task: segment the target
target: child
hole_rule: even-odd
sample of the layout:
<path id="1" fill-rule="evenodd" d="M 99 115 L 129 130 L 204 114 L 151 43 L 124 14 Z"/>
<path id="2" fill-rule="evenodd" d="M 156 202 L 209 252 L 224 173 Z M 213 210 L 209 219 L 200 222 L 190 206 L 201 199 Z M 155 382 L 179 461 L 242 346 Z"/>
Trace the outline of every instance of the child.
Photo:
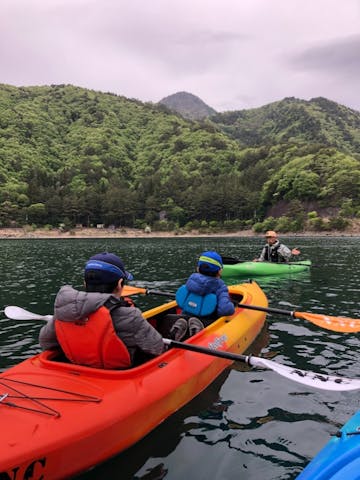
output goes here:
<path id="1" fill-rule="evenodd" d="M 204 324 L 210 324 L 216 314 L 216 318 L 223 316 L 229 316 L 234 313 L 235 308 L 230 298 L 227 286 L 221 278 L 221 274 L 223 266 L 221 255 L 214 251 L 206 251 L 201 254 L 198 260 L 196 273 L 191 274 L 185 285 L 188 292 L 204 297 L 209 294 L 215 294 L 216 298 L 216 304 L 214 309 L 214 313 L 209 319 L 209 315 L 200 319 L 196 317 L 190 317 L 188 321 L 184 318 L 180 318 L 176 321 L 171 329 L 170 333 L 175 340 L 182 340 L 189 329 L 189 336 L 193 335 L 204 328 Z M 185 314 L 187 309 L 182 307 Z"/>

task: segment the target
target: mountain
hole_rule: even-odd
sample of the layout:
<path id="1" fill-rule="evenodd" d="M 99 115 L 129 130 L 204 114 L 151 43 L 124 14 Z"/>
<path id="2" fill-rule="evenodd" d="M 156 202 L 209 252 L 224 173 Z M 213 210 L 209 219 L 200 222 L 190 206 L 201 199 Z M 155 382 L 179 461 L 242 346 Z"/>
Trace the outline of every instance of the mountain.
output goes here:
<path id="1" fill-rule="evenodd" d="M 166 107 L 170 110 L 179 114 L 183 117 L 187 119 L 194 120 L 200 120 L 205 118 L 211 115 L 216 114 L 215 110 L 209 106 L 198 97 L 190 93 L 184 92 L 179 92 L 172 95 L 165 97 L 157 103 L 167 106 Z"/>
<path id="2" fill-rule="evenodd" d="M 305 143 L 319 144 L 338 148 L 343 151 L 353 153 L 360 153 L 360 112 L 351 109 L 322 97 L 315 98 L 308 101 L 298 99 L 291 97 L 254 109 L 218 113 L 210 118 L 215 123 L 227 134 L 244 146 L 273 145 L 286 142 L 293 143 Z"/>
<path id="3" fill-rule="evenodd" d="M 282 222 L 258 226 L 262 230 L 302 229 L 309 212 L 314 225 L 322 228 L 320 216 L 360 217 L 360 192 L 359 113 L 322 98 L 306 101 L 287 99 L 253 110 L 216 114 L 201 120 L 188 120 L 172 112 L 162 104 L 145 103 L 117 95 L 66 85 L 35 87 L 16 87 L 0 84 L 0 227 L 19 225 L 92 225 L 101 224 L 131 227 L 140 227 L 146 224 L 160 228 L 241 228 L 270 217 L 283 218 Z"/>

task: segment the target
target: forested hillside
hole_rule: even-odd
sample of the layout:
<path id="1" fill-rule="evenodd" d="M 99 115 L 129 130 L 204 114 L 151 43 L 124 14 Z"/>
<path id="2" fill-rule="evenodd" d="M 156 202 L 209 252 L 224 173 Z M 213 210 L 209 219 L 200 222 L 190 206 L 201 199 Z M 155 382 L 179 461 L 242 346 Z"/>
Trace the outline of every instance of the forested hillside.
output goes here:
<path id="1" fill-rule="evenodd" d="M 17 88 L 3 85 L 0 89 L 0 219 L 3 226 L 11 222 L 48 223 L 54 225 L 66 221 L 87 224 L 103 223 L 130 226 L 142 221 L 151 223 L 159 219 L 159 212 L 166 212 L 167 219 L 181 224 L 193 219 L 207 219 L 246 218 L 253 209 L 251 199 L 253 193 L 247 192 L 246 182 L 241 175 L 239 146 L 210 124 L 186 121 L 155 106 L 113 95 L 67 86 Z"/>
<path id="2" fill-rule="evenodd" d="M 211 117 L 212 121 L 218 124 L 225 132 L 245 146 L 251 146 L 268 144 L 272 145 L 280 143 L 316 143 L 337 148 L 352 153 L 360 154 L 360 113 L 324 98 L 315 98 L 309 101 L 300 100 L 295 98 L 288 98 L 256 109 L 219 113 Z"/>
<path id="3" fill-rule="evenodd" d="M 156 228 L 176 229 L 197 227 L 234 229 L 248 226 L 263 227 L 263 219 L 275 227 L 279 221 L 282 230 L 298 230 L 304 227 L 308 212 L 314 228 L 325 228 L 320 215 L 330 213 L 339 227 L 343 220 L 360 214 L 359 114 L 339 105 L 342 137 L 334 129 L 336 114 L 320 118 L 329 138 L 338 138 L 338 143 L 321 141 L 306 128 L 306 123 L 302 123 L 303 137 L 278 137 L 283 112 L 272 104 L 272 115 L 276 120 L 277 130 L 265 129 L 260 111 L 249 121 L 254 111 L 234 113 L 234 122 L 230 121 L 231 112 L 215 115 L 214 120 L 190 121 L 171 113 L 160 105 L 146 104 L 119 96 L 66 85 L 18 88 L 0 84 L 0 226 L 35 224 L 57 226 L 62 223 L 70 227 L 76 224 L 90 225 L 141 226 L 148 224 Z M 282 121 L 283 128 L 289 130 L 294 117 L 289 113 Z M 251 142 L 251 127 L 255 140 Z M 242 132 L 249 133 L 245 141 Z"/>

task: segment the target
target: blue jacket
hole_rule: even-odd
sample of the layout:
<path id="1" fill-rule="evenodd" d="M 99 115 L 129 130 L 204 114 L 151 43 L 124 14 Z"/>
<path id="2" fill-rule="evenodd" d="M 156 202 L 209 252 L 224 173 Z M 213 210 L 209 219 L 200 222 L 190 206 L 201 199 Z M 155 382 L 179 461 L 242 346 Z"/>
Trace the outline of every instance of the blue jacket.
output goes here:
<path id="1" fill-rule="evenodd" d="M 229 294 L 228 289 L 224 281 L 217 277 L 213 277 L 204 275 L 199 273 L 194 273 L 187 279 L 186 286 L 189 291 L 195 293 L 199 295 L 205 295 L 211 293 L 216 294 L 217 300 L 217 316 L 228 316 L 233 314 L 235 310 L 234 304 L 231 302 Z"/>

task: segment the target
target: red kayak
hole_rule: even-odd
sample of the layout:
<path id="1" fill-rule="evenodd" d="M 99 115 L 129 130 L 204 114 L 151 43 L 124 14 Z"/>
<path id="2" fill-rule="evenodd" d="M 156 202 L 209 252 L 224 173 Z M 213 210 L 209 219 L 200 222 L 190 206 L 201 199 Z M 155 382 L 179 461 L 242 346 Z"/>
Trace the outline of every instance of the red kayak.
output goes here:
<path id="1" fill-rule="evenodd" d="M 134 368 L 119 371 L 98 369 L 71 364 L 65 361 L 57 351 L 46 351 L 34 356 L 0 374 L 0 418 L 2 435 L 0 441 L 0 477 L 7 480 L 34 479 L 64 479 L 81 473 L 104 461 L 134 444 L 206 388 L 232 361 L 225 359 L 172 347 L 162 355 Z M 260 332 L 265 320 L 265 313 L 241 308 L 241 303 L 231 317 L 222 317 L 184 343 L 241 354 L 248 348 Z M 229 287 L 232 297 L 246 304 L 268 307 L 266 296 L 257 284 L 253 282 Z M 162 333 L 166 331 L 163 320 L 164 314 L 176 312 L 176 301 L 172 301 L 143 313 Z"/>

